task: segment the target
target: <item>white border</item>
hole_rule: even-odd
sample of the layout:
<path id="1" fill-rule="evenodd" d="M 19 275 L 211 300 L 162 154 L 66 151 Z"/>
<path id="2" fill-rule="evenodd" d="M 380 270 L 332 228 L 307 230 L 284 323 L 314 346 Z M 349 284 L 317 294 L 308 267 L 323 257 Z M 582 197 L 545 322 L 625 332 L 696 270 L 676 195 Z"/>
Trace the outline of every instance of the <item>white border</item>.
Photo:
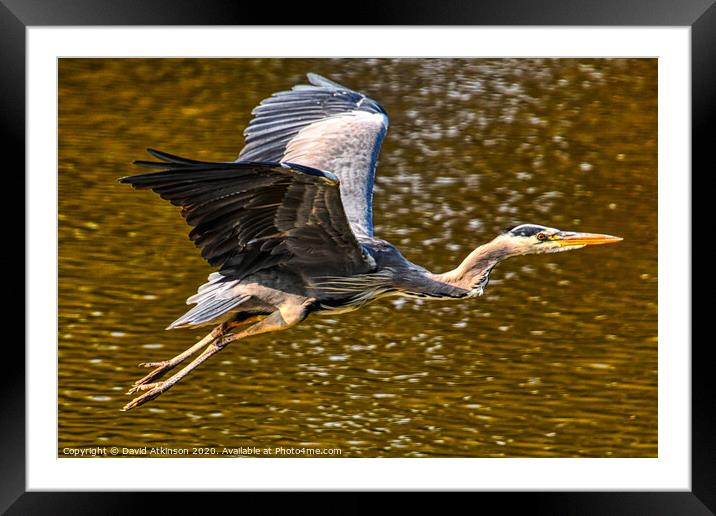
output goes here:
<path id="1" fill-rule="evenodd" d="M 499 28 L 495 27 L 445 28 L 248 28 L 226 27 L 196 28 L 106 28 L 28 27 L 27 219 L 28 223 L 27 332 L 27 490 L 128 490 L 338 489 L 616 490 L 690 490 L 690 282 L 690 256 L 659 243 L 659 459 L 244 459 L 239 461 L 228 459 L 57 459 L 56 410 L 56 291 L 56 170 L 57 114 L 56 61 L 59 56 L 189 56 L 376 57 L 393 56 L 536 57 L 659 57 L 659 233 L 690 235 L 690 28 Z"/>

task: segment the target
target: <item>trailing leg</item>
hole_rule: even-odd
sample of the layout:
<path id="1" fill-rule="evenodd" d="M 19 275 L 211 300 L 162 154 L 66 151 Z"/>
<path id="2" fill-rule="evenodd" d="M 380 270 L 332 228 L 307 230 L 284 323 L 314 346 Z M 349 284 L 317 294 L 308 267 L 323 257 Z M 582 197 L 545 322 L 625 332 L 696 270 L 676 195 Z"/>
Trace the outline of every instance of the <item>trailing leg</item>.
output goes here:
<path id="1" fill-rule="evenodd" d="M 231 329 L 239 326 L 253 323 L 259 321 L 263 316 L 259 315 L 236 322 L 223 323 L 215 328 L 215 329 L 201 340 L 180 354 L 168 360 L 158 362 L 140 363 L 139 367 L 155 367 L 155 369 L 141 379 L 134 382 L 133 386 L 126 394 L 131 394 L 140 390 L 145 390 L 143 386 L 162 376 L 164 374 L 220 337 Z"/>
<path id="2" fill-rule="evenodd" d="M 284 330 L 302 321 L 307 317 L 312 299 L 299 305 L 289 305 L 281 307 L 266 318 L 236 333 L 218 338 L 209 343 L 201 354 L 185 367 L 165 381 L 138 385 L 133 391 L 148 390 L 145 394 L 139 396 L 123 407 L 123 412 L 139 406 L 161 395 L 186 376 L 194 369 L 233 341 L 260 334 Z"/>
<path id="3" fill-rule="evenodd" d="M 157 362 L 140 363 L 139 367 L 154 367 L 155 369 L 142 378 L 134 382 L 133 386 L 126 394 L 131 394 L 141 389 L 140 386 L 147 384 L 156 379 L 202 349 L 202 348 L 211 343 L 226 333 L 229 328 L 228 323 L 222 323 L 215 328 L 207 335 L 195 344 L 180 354 L 168 360 Z"/>

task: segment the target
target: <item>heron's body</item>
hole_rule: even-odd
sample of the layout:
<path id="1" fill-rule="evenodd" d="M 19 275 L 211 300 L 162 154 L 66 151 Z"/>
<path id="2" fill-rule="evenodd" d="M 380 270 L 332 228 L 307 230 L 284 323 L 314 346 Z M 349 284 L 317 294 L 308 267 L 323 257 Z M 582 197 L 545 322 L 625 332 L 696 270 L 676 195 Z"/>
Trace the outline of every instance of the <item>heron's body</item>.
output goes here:
<path id="1" fill-rule="evenodd" d="M 140 161 L 135 163 L 162 171 L 120 179 L 138 188 L 149 188 L 179 207 L 186 221 L 193 227 L 190 236 L 210 265 L 218 268 L 187 302 L 195 306 L 168 328 L 216 326 L 207 337 L 171 360 L 146 364 L 156 369 L 137 382 L 129 392 L 148 391 L 125 406 L 125 411 L 160 395 L 230 342 L 258 334 L 284 330 L 304 320 L 310 314 L 336 314 L 352 311 L 385 296 L 402 296 L 449 301 L 482 295 L 493 266 L 509 256 L 556 252 L 592 244 L 616 242 L 619 238 L 594 234 L 563 232 L 553 228 L 526 224 L 515 227 L 474 250 L 455 269 L 438 275 L 406 259 L 394 245 L 373 235 L 372 194 L 378 154 L 389 125 L 384 108 L 365 95 L 310 73 L 310 85 L 300 85 L 264 100 L 253 112 L 254 117 L 245 132 L 246 144 L 235 162 L 201 162 L 150 150 L 159 161 Z M 202 353 L 191 363 L 166 381 L 150 383 L 202 349 Z"/>
<path id="2" fill-rule="evenodd" d="M 169 328 L 212 325 L 258 315 L 267 315 L 287 303 L 306 304 L 308 312 L 318 315 L 332 315 L 354 311 L 375 300 L 390 296 L 454 300 L 481 294 L 489 275 L 488 269 L 471 288 L 464 288 L 441 281 L 438 276 L 404 258 L 395 246 L 386 241 L 377 239 L 365 239 L 360 243 L 364 251 L 375 262 L 374 271 L 352 276 L 325 276 L 318 270 L 296 272 L 279 270 L 262 271 L 240 280 L 214 273 L 209 276 L 209 281 L 200 288 L 200 292 L 189 300 L 206 304 L 225 299 L 245 299 L 230 310 L 208 320 L 182 317 Z"/>

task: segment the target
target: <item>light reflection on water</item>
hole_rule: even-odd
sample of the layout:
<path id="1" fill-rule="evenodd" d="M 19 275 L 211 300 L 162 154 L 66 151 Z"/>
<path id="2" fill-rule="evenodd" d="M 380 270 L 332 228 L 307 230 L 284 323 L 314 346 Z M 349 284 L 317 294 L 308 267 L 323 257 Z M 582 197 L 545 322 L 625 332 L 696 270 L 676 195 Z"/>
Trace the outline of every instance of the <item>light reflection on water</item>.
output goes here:
<path id="1" fill-rule="evenodd" d="M 59 446 L 309 446 L 342 448 L 343 456 L 526 456 L 657 456 L 657 189 L 656 60 L 246 60 L 61 60 L 59 115 Z M 137 172 L 130 164 L 149 146 L 199 159 L 232 160 L 238 153 L 251 108 L 267 95 L 302 81 L 310 70 L 369 93 L 386 107 L 392 122 L 381 156 L 374 199 L 376 234 L 398 245 L 407 258 L 438 272 L 452 268 L 469 251 L 509 225 L 524 222 L 623 236 L 620 245 L 556 255 L 516 258 L 499 265 L 483 298 L 446 304 L 387 298 L 353 314 L 313 318 L 284 333 L 254 338 L 223 352 L 165 395 L 138 410 L 122 413 L 126 388 L 143 373 L 136 363 L 172 357 L 202 335 L 202 331 L 163 331 L 186 307 L 184 301 L 212 271 L 186 237 L 188 230 L 176 209 L 149 193 L 133 191 L 115 178 Z"/>

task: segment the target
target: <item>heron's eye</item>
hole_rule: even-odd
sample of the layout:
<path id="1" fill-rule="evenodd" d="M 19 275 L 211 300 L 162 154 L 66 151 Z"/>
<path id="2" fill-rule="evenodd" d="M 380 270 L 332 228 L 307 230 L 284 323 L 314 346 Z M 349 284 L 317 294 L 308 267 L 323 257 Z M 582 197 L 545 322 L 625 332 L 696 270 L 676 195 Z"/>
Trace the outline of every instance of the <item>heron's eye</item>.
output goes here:
<path id="1" fill-rule="evenodd" d="M 546 237 L 547 236 L 543 233 L 538 233 L 537 235 L 537 239 L 541 241 L 543 241 Z"/>

